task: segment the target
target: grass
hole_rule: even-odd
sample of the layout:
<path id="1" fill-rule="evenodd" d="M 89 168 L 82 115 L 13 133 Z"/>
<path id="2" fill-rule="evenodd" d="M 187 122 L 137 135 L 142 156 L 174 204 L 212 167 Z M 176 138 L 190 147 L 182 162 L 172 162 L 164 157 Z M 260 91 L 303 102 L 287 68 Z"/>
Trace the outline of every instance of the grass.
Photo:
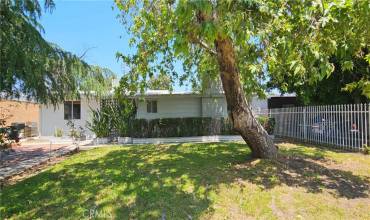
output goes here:
<path id="1" fill-rule="evenodd" d="M 318 148 L 289 144 L 280 144 L 281 155 L 279 161 L 259 160 L 252 160 L 248 149 L 243 144 L 233 143 L 212 143 L 208 144 L 146 145 L 101 148 L 78 153 L 40 173 L 13 185 L 7 186 L 1 191 L 0 219 L 32 219 L 36 218 L 47 219 L 86 219 L 90 218 L 105 219 L 157 219 L 165 217 L 167 219 L 244 219 L 248 218 L 273 219 L 370 219 L 369 207 L 370 156 L 354 153 L 336 152 Z"/>

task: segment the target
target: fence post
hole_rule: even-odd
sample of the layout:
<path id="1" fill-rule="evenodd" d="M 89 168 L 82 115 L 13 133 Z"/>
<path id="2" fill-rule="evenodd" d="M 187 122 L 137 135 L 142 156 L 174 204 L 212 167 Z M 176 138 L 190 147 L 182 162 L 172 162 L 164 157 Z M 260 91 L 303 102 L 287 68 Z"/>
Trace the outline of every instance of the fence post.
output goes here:
<path id="1" fill-rule="evenodd" d="M 368 110 L 368 127 L 367 125 L 368 130 L 366 131 L 367 133 L 367 139 L 368 137 L 367 141 L 366 146 L 370 146 L 370 103 L 368 103 L 367 112 Z"/>
<path id="2" fill-rule="evenodd" d="M 306 117 L 306 107 L 303 107 L 303 127 L 304 131 L 303 129 L 304 133 L 304 140 L 307 141 L 307 132 Z"/>

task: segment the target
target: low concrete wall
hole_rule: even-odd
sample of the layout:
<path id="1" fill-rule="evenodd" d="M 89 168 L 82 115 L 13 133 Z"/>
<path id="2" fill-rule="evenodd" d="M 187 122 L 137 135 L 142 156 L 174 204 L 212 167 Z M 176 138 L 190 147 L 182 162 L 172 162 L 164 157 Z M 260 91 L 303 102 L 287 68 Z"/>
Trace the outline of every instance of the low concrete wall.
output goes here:
<path id="1" fill-rule="evenodd" d="M 232 135 L 228 136 L 222 135 L 216 135 L 214 136 L 206 136 L 186 137 L 179 137 L 159 138 L 133 138 L 133 144 L 151 144 L 172 143 L 176 143 L 195 142 L 214 142 L 235 141 L 243 141 L 242 137 L 238 135 Z"/>

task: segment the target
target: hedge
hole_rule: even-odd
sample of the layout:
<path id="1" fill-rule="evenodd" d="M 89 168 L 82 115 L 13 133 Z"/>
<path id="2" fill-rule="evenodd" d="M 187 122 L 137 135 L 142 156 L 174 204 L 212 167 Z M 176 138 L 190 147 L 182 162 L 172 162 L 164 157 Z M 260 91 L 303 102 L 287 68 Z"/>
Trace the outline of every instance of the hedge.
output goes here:
<path id="1" fill-rule="evenodd" d="M 146 138 L 169 137 L 183 137 L 196 136 L 219 135 L 233 135 L 237 134 L 232 128 L 230 121 L 226 118 L 202 118 L 199 117 L 195 118 L 176 118 L 154 119 L 150 120 L 144 119 L 135 119 L 129 122 L 129 136 L 136 138 Z"/>

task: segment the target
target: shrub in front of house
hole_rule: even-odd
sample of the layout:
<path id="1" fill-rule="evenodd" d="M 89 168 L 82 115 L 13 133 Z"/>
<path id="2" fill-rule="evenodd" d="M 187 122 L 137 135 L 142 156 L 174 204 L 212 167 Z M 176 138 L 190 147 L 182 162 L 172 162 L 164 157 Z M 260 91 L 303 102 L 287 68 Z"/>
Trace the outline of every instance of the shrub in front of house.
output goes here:
<path id="1" fill-rule="evenodd" d="M 97 110 L 91 109 L 92 114 L 91 121 L 87 121 L 87 127 L 93 132 L 94 132 L 97 138 L 106 138 L 110 136 L 112 129 L 112 119 L 111 114 L 112 116 L 112 111 L 109 107 L 105 107 Z"/>
<path id="2" fill-rule="evenodd" d="M 138 138 L 147 138 L 170 137 L 185 137 L 196 136 L 219 135 L 233 135 L 238 134 L 232 130 L 232 126 L 230 122 L 227 118 L 217 118 L 219 119 L 212 118 L 190 117 L 188 118 L 176 118 L 154 119 L 150 120 L 144 119 L 134 119 L 129 122 L 129 133 L 131 137 Z"/>
<path id="3" fill-rule="evenodd" d="M 267 132 L 268 134 L 272 135 L 273 133 L 274 128 L 275 124 L 275 119 L 267 116 L 258 116 L 257 119 L 259 122 L 264 128 Z"/>
<path id="4" fill-rule="evenodd" d="M 63 135 L 63 129 L 59 128 L 56 128 L 54 132 L 54 136 L 57 137 L 62 137 Z"/>

